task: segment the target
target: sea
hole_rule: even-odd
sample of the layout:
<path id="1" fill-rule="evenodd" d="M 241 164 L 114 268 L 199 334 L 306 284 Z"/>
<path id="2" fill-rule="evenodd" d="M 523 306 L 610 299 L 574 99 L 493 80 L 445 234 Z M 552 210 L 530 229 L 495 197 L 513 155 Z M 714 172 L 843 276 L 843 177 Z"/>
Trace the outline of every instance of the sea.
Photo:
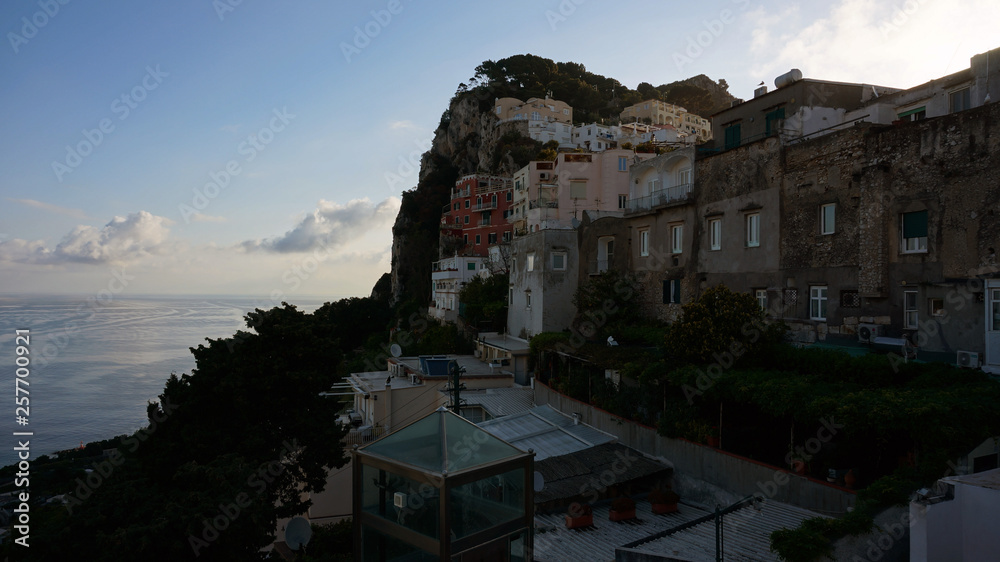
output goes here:
<path id="1" fill-rule="evenodd" d="M 147 425 L 146 403 L 157 400 L 169 375 L 190 373 L 195 364 L 190 348 L 206 343 L 205 339 L 227 337 L 247 328 L 243 315 L 257 308 L 270 309 L 278 303 L 246 296 L 151 296 L 99 299 L 92 296 L 42 296 L 0 295 L 0 365 L 4 374 L 0 380 L 0 417 L 0 467 L 17 462 L 19 442 L 27 440 L 31 459 L 91 442 L 133 432 Z M 344 297 L 291 296 L 284 299 L 304 312 L 312 312 L 324 304 Z M 28 345 L 27 385 L 15 383 L 19 368 L 17 347 L 26 341 L 17 339 L 17 330 L 27 331 Z M 15 399 L 29 398 L 28 410 L 16 411 Z"/>

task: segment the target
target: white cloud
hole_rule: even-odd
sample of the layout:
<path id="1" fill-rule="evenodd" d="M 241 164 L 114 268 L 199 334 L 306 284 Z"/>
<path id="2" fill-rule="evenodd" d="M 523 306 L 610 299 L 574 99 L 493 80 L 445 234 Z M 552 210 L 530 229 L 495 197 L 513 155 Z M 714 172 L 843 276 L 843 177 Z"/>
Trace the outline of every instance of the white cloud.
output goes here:
<path id="1" fill-rule="evenodd" d="M 320 201 L 316 210 L 302 218 L 296 226 L 281 236 L 262 240 L 248 241 L 241 244 L 242 249 L 252 251 L 261 250 L 279 253 L 304 252 L 320 248 L 336 248 L 364 236 L 368 231 L 389 225 L 394 219 L 400 206 L 400 199 L 390 197 L 375 205 L 368 198 L 352 200 L 343 205 L 325 200 Z"/>
<path id="2" fill-rule="evenodd" d="M 809 9 L 792 7 L 769 12 L 763 7 L 748 14 L 753 22 L 751 53 L 756 63 L 750 69 L 751 76 L 773 86 L 773 78 L 793 68 L 800 68 L 806 78 L 884 85 L 891 87 L 908 88 L 968 67 L 970 56 L 995 47 L 995 22 L 1000 20 L 1000 4 L 992 1 L 974 0 L 939 2 L 928 0 L 899 0 L 891 3 L 872 0 L 839 0 L 826 8 L 810 5 Z M 962 25 L 943 25 L 942 22 L 953 22 L 959 13 L 976 15 L 962 18 Z"/>
<path id="3" fill-rule="evenodd" d="M 24 199 L 6 198 L 10 201 L 35 208 L 44 210 L 52 213 L 65 215 L 80 219 L 89 219 L 83 210 L 63 207 L 31 199 Z"/>
<path id="4" fill-rule="evenodd" d="M 398 121 L 393 121 L 389 123 L 389 128 L 393 130 L 402 129 L 412 129 L 417 127 L 412 121 L 408 120 L 400 120 Z"/>

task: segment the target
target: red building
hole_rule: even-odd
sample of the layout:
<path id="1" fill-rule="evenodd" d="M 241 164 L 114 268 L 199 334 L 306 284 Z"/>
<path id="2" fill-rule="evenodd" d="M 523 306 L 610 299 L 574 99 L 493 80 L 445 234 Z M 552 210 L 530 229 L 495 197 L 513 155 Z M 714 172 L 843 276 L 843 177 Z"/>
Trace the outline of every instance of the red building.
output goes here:
<path id="1" fill-rule="evenodd" d="M 452 237 L 460 255 L 487 256 L 489 246 L 502 242 L 509 242 L 512 236 L 512 227 L 506 220 L 513 197 L 512 178 L 476 174 L 460 178 L 451 192 L 451 202 L 443 208 L 443 215 L 441 221 L 441 232 L 443 238 Z"/>

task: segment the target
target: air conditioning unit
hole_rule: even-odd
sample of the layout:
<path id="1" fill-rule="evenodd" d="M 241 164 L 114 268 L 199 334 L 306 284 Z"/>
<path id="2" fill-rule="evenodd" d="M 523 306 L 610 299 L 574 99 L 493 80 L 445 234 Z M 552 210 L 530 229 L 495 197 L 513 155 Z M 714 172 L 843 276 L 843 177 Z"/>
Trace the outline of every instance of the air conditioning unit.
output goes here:
<path id="1" fill-rule="evenodd" d="M 966 368 L 978 368 L 980 364 L 979 359 L 979 354 L 975 352 L 965 351 L 958 350 L 957 353 L 957 360 L 956 362 L 959 367 Z"/>
<path id="2" fill-rule="evenodd" d="M 884 326 L 875 324 L 862 323 L 858 325 L 857 333 L 859 342 L 864 343 L 873 343 L 875 338 L 883 335 Z"/>
<path id="3" fill-rule="evenodd" d="M 540 172 L 539 176 L 540 180 L 544 181 L 548 181 L 550 178 L 550 173 L 548 172 Z"/>
<path id="4" fill-rule="evenodd" d="M 406 507 L 407 501 L 407 494 L 399 492 L 395 492 L 393 498 L 393 503 L 394 507 L 402 509 Z"/>

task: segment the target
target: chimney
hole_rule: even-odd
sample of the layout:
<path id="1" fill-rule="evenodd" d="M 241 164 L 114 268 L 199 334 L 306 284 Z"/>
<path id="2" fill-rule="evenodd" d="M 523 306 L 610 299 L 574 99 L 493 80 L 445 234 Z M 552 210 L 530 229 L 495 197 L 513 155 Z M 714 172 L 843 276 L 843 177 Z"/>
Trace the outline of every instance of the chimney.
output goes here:
<path id="1" fill-rule="evenodd" d="M 579 425 L 580 423 L 581 418 L 581 414 L 579 413 L 574 413 L 572 414 L 574 425 Z"/>

